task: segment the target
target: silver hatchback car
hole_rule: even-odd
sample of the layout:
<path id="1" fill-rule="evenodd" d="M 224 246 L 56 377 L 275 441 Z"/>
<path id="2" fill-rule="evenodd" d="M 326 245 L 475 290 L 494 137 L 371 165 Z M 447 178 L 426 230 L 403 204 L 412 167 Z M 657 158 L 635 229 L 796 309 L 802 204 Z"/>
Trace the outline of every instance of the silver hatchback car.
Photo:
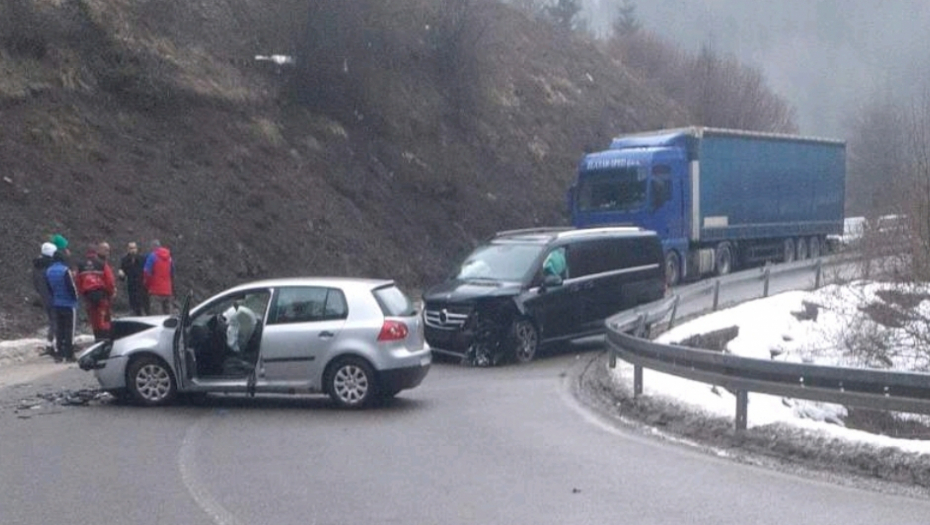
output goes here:
<path id="1" fill-rule="evenodd" d="M 421 315 L 407 296 L 392 281 L 350 278 L 291 278 L 254 282 L 233 287 L 190 309 L 190 294 L 179 316 L 128 317 L 114 320 L 111 338 L 96 343 L 78 356 L 80 368 L 93 371 L 102 388 L 117 396 L 150 406 L 170 403 L 178 393 L 326 393 L 341 408 L 360 408 L 421 384 L 431 365 L 431 352 L 424 339 Z"/>

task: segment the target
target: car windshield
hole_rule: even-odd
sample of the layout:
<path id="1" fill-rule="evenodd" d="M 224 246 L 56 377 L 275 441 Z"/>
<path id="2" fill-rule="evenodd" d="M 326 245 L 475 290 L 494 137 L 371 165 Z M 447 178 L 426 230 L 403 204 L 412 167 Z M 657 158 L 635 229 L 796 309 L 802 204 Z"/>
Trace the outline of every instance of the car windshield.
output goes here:
<path id="1" fill-rule="evenodd" d="M 537 244 L 491 243 L 478 248 L 463 262 L 456 278 L 462 280 L 472 280 L 517 281 L 522 279 L 530 271 L 531 267 L 545 246 Z"/>

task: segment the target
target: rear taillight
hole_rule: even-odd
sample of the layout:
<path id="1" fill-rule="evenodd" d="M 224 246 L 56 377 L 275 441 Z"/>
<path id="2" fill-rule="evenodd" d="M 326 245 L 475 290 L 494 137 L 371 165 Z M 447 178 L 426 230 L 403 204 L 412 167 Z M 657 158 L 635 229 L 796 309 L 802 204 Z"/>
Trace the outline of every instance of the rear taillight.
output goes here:
<path id="1" fill-rule="evenodd" d="M 382 327 L 377 340 L 380 341 L 393 341 L 405 339 L 409 333 L 407 325 L 403 322 L 394 320 L 385 320 Z"/>

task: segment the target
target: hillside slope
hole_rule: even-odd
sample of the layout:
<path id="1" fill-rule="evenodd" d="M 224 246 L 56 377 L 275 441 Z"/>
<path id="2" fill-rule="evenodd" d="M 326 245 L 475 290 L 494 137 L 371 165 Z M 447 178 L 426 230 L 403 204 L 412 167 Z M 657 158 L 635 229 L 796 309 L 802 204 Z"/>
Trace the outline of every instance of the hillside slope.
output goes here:
<path id="1" fill-rule="evenodd" d="M 119 256 L 126 241 L 158 238 L 175 253 L 179 291 L 193 290 L 200 299 L 229 285 L 257 278 L 307 274 L 389 276 L 413 293 L 442 277 L 476 241 L 498 229 L 565 223 L 564 195 L 583 150 L 604 146 L 615 133 L 684 124 L 688 119 L 675 104 L 654 95 L 596 48 L 495 3 L 469 3 L 453 60 L 448 60 L 449 42 L 436 39 L 443 15 L 419 1 L 351 3 L 357 19 L 333 0 L 311 3 L 287 0 L 269 4 L 252 0 L 71 0 L 8 0 L 0 8 L 0 231 L 5 242 L 0 288 L 0 339 L 32 332 L 43 324 L 30 287 L 30 264 L 48 233 L 64 233 L 77 253 L 96 240 L 107 239 Z M 253 60 L 256 54 L 284 53 L 297 57 L 297 67 L 276 68 Z"/>

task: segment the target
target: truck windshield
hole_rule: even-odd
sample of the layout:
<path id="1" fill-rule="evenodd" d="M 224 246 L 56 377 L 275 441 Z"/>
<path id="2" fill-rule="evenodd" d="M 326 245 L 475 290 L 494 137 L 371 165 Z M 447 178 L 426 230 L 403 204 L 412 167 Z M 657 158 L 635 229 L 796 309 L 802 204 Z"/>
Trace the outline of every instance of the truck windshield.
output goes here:
<path id="1" fill-rule="evenodd" d="M 576 205 L 578 211 L 584 212 L 597 211 L 628 211 L 642 208 L 645 202 L 647 187 L 645 178 L 637 167 L 622 167 L 624 168 L 603 169 L 587 173 L 579 182 Z"/>
<path id="2" fill-rule="evenodd" d="M 462 280 L 520 281 L 526 276 L 543 249 L 543 245 L 531 244 L 492 243 L 478 248 L 463 262 L 456 278 Z"/>

